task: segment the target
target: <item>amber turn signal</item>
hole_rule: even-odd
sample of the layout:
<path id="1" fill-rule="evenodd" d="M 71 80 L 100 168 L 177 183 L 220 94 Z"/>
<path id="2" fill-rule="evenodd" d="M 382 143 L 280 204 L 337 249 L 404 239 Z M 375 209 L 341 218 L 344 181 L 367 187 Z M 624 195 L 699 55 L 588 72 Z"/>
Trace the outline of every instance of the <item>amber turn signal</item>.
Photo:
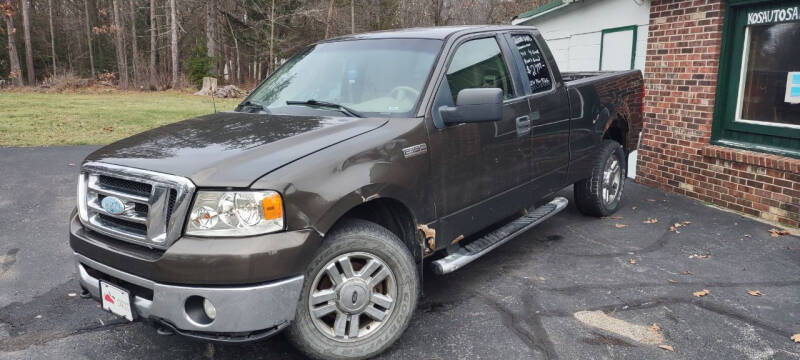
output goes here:
<path id="1" fill-rule="evenodd" d="M 261 204 L 263 212 L 263 218 L 266 220 L 280 219 L 283 217 L 282 200 L 280 195 L 276 193 L 270 193 L 261 200 Z"/>

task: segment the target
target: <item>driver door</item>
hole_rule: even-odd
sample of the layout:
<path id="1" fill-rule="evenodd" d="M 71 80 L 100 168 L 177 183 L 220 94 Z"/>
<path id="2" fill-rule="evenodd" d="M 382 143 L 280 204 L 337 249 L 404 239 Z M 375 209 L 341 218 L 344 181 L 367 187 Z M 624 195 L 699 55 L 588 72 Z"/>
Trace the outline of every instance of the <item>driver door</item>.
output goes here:
<path id="1" fill-rule="evenodd" d="M 525 123 L 525 118 L 530 111 L 527 98 L 515 88 L 514 78 L 508 66 L 509 52 L 505 45 L 493 34 L 483 34 L 463 39 L 457 43 L 448 60 L 445 74 L 441 78 L 434 102 L 428 118 L 432 165 L 432 185 L 435 189 L 437 213 L 441 219 L 437 231 L 438 249 L 460 236 L 467 236 L 503 219 L 528 205 L 523 187 L 529 180 L 529 163 L 526 159 L 530 151 L 529 133 L 530 125 Z M 503 118 L 498 121 L 493 121 L 444 125 L 438 110 L 441 106 L 454 106 L 459 91 L 467 88 L 499 88 L 504 91 Z"/>

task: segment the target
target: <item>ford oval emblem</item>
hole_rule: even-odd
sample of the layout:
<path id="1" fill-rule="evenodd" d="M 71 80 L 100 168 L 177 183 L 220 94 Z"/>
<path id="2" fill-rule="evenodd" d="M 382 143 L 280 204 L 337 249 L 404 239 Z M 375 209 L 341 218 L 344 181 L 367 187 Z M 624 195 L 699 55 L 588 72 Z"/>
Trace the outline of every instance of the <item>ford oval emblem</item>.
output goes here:
<path id="1" fill-rule="evenodd" d="M 125 205 L 119 198 L 112 196 L 107 196 L 102 199 L 101 204 L 102 208 L 108 213 L 114 215 L 118 215 L 123 213 L 125 209 Z"/>

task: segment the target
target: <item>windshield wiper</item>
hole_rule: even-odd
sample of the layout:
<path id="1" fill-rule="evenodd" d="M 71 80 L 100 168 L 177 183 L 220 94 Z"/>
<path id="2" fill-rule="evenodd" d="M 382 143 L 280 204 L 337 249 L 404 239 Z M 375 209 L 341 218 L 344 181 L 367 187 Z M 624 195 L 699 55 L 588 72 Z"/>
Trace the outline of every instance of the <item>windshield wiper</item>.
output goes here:
<path id="1" fill-rule="evenodd" d="M 304 101 L 286 101 L 286 105 L 305 105 L 322 107 L 333 108 L 338 110 L 350 116 L 362 118 L 365 116 L 359 112 L 343 105 L 325 101 L 320 101 L 311 99 Z"/>
<path id="2" fill-rule="evenodd" d="M 260 111 L 269 112 L 265 106 L 259 103 L 254 102 L 249 100 L 246 100 L 238 105 L 236 109 L 236 111 L 242 111 L 246 109 L 247 109 L 247 112 L 252 112 L 252 110 Z"/>

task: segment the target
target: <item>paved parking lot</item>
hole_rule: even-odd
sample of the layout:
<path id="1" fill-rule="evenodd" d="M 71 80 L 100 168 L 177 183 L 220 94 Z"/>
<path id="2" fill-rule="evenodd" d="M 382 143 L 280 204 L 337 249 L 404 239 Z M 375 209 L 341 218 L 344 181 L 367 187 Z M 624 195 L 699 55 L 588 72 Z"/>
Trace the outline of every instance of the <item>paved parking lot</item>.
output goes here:
<path id="1" fill-rule="evenodd" d="M 800 331 L 800 239 L 789 235 L 770 237 L 770 226 L 631 182 L 627 183 L 624 207 L 614 218 L 597 219 L 581 216 L 571 204 L 565 211 L 454 274 L 440 277 L 426 271 L 423 298 L 407 332 L 383 357 L 391 359 L 692 359 L 800 359 L 800 346 L 789 338 Z M 100 310 L 98 303 L 79 298 L 67 237 L 67 217 L 74 204 L 77 165 L 93 147 L 0 149 L 0 359 L 79 358 L 106 359 L 301 358 L 281 336 L 260 343 L 241 345 L 213 345 L 171 336 L 158 336 L 152 328 L 141 323 L 127 323 Z M 708 294 L 699 298 L 692 293 L 708 290 Z M 571 190 L 563 193 L 571 201 Z"/>

